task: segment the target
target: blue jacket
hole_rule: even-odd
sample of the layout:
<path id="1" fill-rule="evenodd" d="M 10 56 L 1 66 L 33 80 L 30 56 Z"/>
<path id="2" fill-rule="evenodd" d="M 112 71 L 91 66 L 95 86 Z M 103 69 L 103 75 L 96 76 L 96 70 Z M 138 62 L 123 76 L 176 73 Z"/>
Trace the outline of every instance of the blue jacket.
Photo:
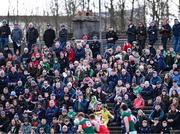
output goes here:
<path id="1" fill-rule="evenodd" d="M 132 26 L 131 28 L 129 24 L 128 28 L 127 32 L 126 32 L 128 36 L 128 42 L 131 43 L 134 41 L 136 41 L 136 34 L 137 36 L 136 26 L 132 25 Z"/>
<path id="2" fill-rule="evenodd" d="M 77 49 L 75 53 L 75 59 L 79 61 L 80 59 L 85 58 L 85 49 L 83 48 L 79 49 Z"/>
<path id="3" fill-rule="evenodd" d="M 74 103 L 74 111 L 76 112 L 80 112 L 87 113 L 88 109 L 88 101 L 84 99 L 84 101 L 83 99 L 80 103 L 77 99 Z"/>
<path id="4" fill-rule="evenodd" d="M 180 36 L 180 23 L 176 24 L 174 24 L 172 28 L 173 34 L 175 36 Z"/>
<path id="5" fill-rule="evenodd" d="M 176 74 L 178 75 L 174 75 L 172 76 L 172 80 L 173 80 L 177 81 L 177 85 L 180 86 L 180 73 Z"/>
<path id="6" fill-rule="evenodd" d="M 55 107 L 48 107 L 47 111 L 46 109 L 46 114 L 45 115 L 48 123 L 50 123 L 52 120 L 52 118 L 57 116 L 59 111 L 57 107 L 53 106 Z"/>
<path id="7" fill-rule="evenodd" d="M 123 83 L 126 84 L 131 82 L 131 77 L 129 73 L 128 72 L 124 75 L 121 74 L 119 77 L 119 80 L 122 80 Z"/>
<path id="8" fill-rule="evenodd" d="M 20 28 L 16 28 L 12 30 L 11 37 L 12 41 L 17 42 L 19 43 L 22 39 L 23 35 L 22 34 L 22 30 Z"/>
<path id="9" fill-rule="evenodd" d="M 150 84 L 155 85 L 158 83 L 156 82 L 162 82 L 162 79 L 158 76 L 156 77 L 152 77 L 150 80 Z"/>

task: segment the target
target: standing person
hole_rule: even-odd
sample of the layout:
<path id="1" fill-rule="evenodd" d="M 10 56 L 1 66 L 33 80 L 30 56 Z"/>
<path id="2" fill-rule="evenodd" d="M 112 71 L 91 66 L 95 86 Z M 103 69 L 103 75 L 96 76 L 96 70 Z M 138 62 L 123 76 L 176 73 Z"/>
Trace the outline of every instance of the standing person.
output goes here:
<path id="1" fill-rule="evenodd" d="M 26 35 L 26 39 L 28 47 L 29 52 L 31 52 L 32 46 L 34 44 L 37 42 L 37 37 L 38 39 L 39 34 L 37 30 L 34 26 L 33 23 L 29 23 L 28 28 Z"/>
<path id="2" fill-rule="evenodd" d="M 0 49 L 3 49 L 8 46 L 8 40 L 9 36 L 11 33 L 9 25 L 8 25 L 6 20 L 3 20 L 2 22 L 2 26 L 0 28 Z"/>
<path id="3" fill-rule="evenodd" d="M 126 133 L 127 134 L 137 134 L 137 132 L 135 128 L 135 123 L 134 122 L 131 114 L 129 110 L 128 112 L 128 108 L 126 104 L 122 104 L 120 108 L 121 108 L 121 115 L 124 122 Z"/>
<path id="4" fill-rule="evenodd" d="M 64 24 L 63 26 L 62 24 L 61 29 L 59 32 L 59 33 L 60 47 L 62 51 L 65 49 L 66 44 L 68 37 L 68 32 Z"/>
<path id="5" fill-rule="evenodd" d="M 152 48 L 158 39 L 158 30 L 155 22 L 153 22 L 155 21 L 151 22 L 149 28 L 148 26 L 148 30 L 147 33 L 148 31 L 149 44 L 150 46 L 151 44 Z"/>
<path id="6" fill-rule="evenodd" d="M 167 19 L 163 20 L 162 26 L 160 30 L 161 38 L 161 42 L 163 46 L 164 50 L 167 50 L 167 44 L 169 39 L 170 41 L 171 35 L 171 26 L 169 24 Z"/>
<path id="7" fill-rule="evenodd" d="M 20 29 L 18 24 L 16 22 L 14 25 L 14 28 L 11 33 L 11 38 L 13 42 L 14 53 L 18 52 L 16 51 L 18 50 L 20 55 L 21 51 L 21 43 L 23 35 L 22 30 Z"/>
<path id="8" fill-rule="evenodd" d="M 80 112 L 77 116 L 79 120 L 79 124 L 77 132 L 82 132 L 83 130 L 84 134 L 95 134 L 95 132 L 91 123 L 89 119 L 85 118 L 85 117 L 84 113 Z"/>
<path id="9" fill-rule="evenodd" d="M 100 51 L 101 45 L 99 41 L 98 41 L 96 36 L 93 36 L 93 41 L 90 45 L 90 49 L 91 49 L 93 54 L 93 58 L 96 58 L 99 53 L 100 55 Z"/>
<path id="10" fill-rule="evenodd" d="M 135 42 L 136 40 L 137 32 L 136 27 L 130 19 L 129 23 L 128 28 L 126 33 L 128 37 L 128 43 L 132 44 L 134 40 Z"/>
<path id="11" fill-rule="evenodd" d="M 178 20 L 179 19 L 174 19 L 174 24 L 172 29 L 173 35 L 173 47 L 175 52 L 180 52 L 180 24 Z"/>
<path id="12" fill-rule="evenodd" d="M 117 34 L 114 30 L 113 27 L 109 27 L 108 32 L 106 34 L 107 48 L 110 49 L 108 48 L 113 48 L 115 51 L 115 44 L 116 40 L 118 40 Z"/>
<path id="13" fill-rule="evenodd" d="M 142 22 L 140 22 L 138 27 L 137 30 L 137 36 L 138 44 L 140 48 L 141 52 L 142 50 L 143 49 L 145 48 L 146 36 L 147 38 L 146 28 Z"/>
<path id="14" fill-rule="evenodd" d="M 47 24 L 47 31 L 46 29 L 43 35 L 43 39 L 45 43 L 45 45 L 49 48 L 50 46 L 51 48 L 53 44 L 56 36 L 55 34 L 55 30 L 53 29 L 52 28 L 50 24 Z"/>

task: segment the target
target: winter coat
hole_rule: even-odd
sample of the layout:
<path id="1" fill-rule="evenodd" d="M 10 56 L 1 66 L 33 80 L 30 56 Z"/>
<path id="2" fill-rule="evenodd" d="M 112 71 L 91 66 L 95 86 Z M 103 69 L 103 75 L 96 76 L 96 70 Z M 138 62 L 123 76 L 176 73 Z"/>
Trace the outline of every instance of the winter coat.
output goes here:
<path id="1" fill-rule="evenodd" d="M 152 77 L 150 80 L 150 84 L 155 85 L 159 82 L 162 82 L 162 79 L 158 76 L 156 77 Z"/>
<path id="2" fill-rule="evenodd" d="M 137 30 L 137 39 L 140 40 L 145 40 L 147 36 L 146 29 L 146 27 L 142 26 L 144 27 L 138 27 Z"/>
<path id="3" fill-rule="evenodd" d="M 53 42 L 54 44 L 55 35 L 55 31 L 52 29 L 48 29 L 44 32 L 43 39 L 45 43 L 48 47 L 52 47 Z M 52 46 L 49 46 L 50 45 Z"/>
<path id="4" fill-rule="evenodd" d="M 126 33 L 128 37 L 128 42 L 131 43 L 134 41 L 136 41 L 136 37 L 137 33 L 136 26 L 131 24 L 128 26 L 128 28 Z"/>
<path id="5" fill-rule="evenodd" d="M 32 44 L 36 43 L 37 39 L 39 35 L 39 34 L 36 28 L 32 27 L 34 28 L 29 28 L 26 33 L 26 40 L 27 42 Z"/>
<path id="6" fill-rule="evenodd" d="M 85 57 L 85 49 L 83 48 L 80 49 L 77 49 L 75 52 L 75 60 L 81 61 L 79 60 L 83 58 L 84 60 Z"/>
<path id="7" fill-rule="evenodd" d="M 4 25 L 6 26 L 1 26 L 0 29 L 0 38 L 8 38 L 8 37 L 11 33 L 9 25 Z"/>
<path id="8" fill-rule="evenodd" d="M 145 104 L 144 100 L 141 96 L 141 98 L 136 98 L 133 103 L 133 107 L 136 109 L 143 109 Z"/>
<path id="9" fill-rule="evenodd" d="M 66 42 L 67 41 L 68 33 L 67 29 L 63 29 L 59 31 L 59 36 L 60 42 Z"/>
<path id="10" fill-rule="evenodd" d="M 22 41 L 23 34 L 21 29 L 20 28 L 16 28 L 14 29 L 13 29 L 11 33 L 11 37 L 12 41 L 18 43 L 16 42 L 20 43 L 21 39 Z"/>
<path id="11" fill-rule="evenodd" d="M 143 99 L 148 100 L 153 99 L 154 95 L 153 94 L 153 90 L 151 86 L 150 86 L 146 88 L 145 86 L 141 92 L 141 96 L 142 94 Z"/>
<path id="12" fill-rule="evenodd" d="M 100 46 L 101 48 L 100 42 L 96 41 L 93 41 L 91 45 L 90 43 L 90 49 L 91 49 L 93 54 L 93 58 L 95 58 L 99 53 L 100 55 Z"/>
<path id="13" fill-rule="evenodd" d="M 150 44 L 154 44 L 158 39 L 157 36 L 158 38 L 158 31 L 156 26 L 151 26 L 148 28 L 148 32 L 149 42 Z"/>
<path id="14" fill-rule="evenodd" d="M 49 107 L 47 108 L 45 116 L 46 116 L 47 122 L 51 123 L 50 122 L 52 121 L 53 117 L 54 117 L 58 116 L 58 112 L 59 112 L 58 108 L 55 106 L 53 107 Z"/>
<path id="15" fill-rule="evenodd" d="M 23 124 L 20 129 L 22 130 L 24 134 L 31 134 L 31 130 L 32 128 L 31 124 L 26 125 L 24 124 Z"/>
<path id="16" fill-rule="evenodd" d="M 88 103 L 85 99 L 80 102 L 77 100 L 74 102 L 74 107 L 73 105 L 74 108 L 75 113 L 76 112 L 80 112 L 87 113 L 88 107 Z"/>
<path id="17" fill-rule="evenodd" d="M 162 28 L 164 28 L 160 30 L 160 34 L 163 35 L 160 37 L 165 38 L 171 38 L 171 26 L 168 24 L 164 25 L 162 25 Z"/>
<path id="18" fill-rule="evenodd" d="M 116 40 L 118 40 L 117 33 L 114 31 L 110 31 L 106 33 L 106 37 L 107 43 L 110 43 L 115 44 Z M 113 40 L 108 40 L 108 38 L 113 38 Z"/>
<path id="19" fill-rule="evenodd" d="M 126 75 L 122 75 L 122 74 L 118 76 L 120 81 L 121 79 L 123 83 L 126 84 L 131 82 L 131 77 L 129 73 L 124 74 Z"/>
<path id="20" fill-rule="evenodd" d="M 164 116 L 164 112 L 160 109 L 159 111 L 155 110 L 151 112 L 149 116 L 150 120 L 155 120 L 153 119 L 158 118 L 158 120 L 162 120 Z"/>
<path id="21" fill-rule="evenodd" d="M 68 59 L 70 63 L 73 63 L 75 58 L 75 53 L 73 49 L 71 47 L 69 51 L 66 51 Z"/>
<path id="22" fill-rule="evenodd" d="M 172 28 L 173 35 L 179 37 L 180 35 L 180 23 L 176 24 L 174 24 Z"/>

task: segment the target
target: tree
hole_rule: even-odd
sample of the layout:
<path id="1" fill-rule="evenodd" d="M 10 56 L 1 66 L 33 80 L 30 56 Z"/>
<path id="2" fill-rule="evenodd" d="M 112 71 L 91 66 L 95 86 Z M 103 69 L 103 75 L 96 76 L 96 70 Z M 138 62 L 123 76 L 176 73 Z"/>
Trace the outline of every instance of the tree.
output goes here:
<path id="1" fill-rule="evenodd" d="M 156 21 L 159 26 L 160 20 L 161 20 L 166 17 L 167 18 L 168 18 L 170 14 L 169 11 L 169 0 L 147 0 L 147 2 L 149 9 L 153 9 L 152 10 L 150 14 L 152 17 L 152 19 Z"/>
<path id="2" fill-rule="evenodd" d="M 72 20 L 76 13 L 78 8 L 79 7 L 81 3 L 80 4 L 80 0 L 65 0 L 65 10 L 66 12 L 68 25 L 70 29 L 71 32 L 72 28 Z"/>
<path id="3" fill-rule="evenodd" d="M 117 13 L 118 18 L 120 19 L 120 23 L 119 28 L 121 31 L 125 31 L 125 13 L 126 15 L 125 8 L 125 0 L 119 0 L 117 4 L 118 8 Z"/>
<path id="4" fill-rule="evenodd" d="M 110 7 L 107 9 L 109 9 L 110 19 L 110 24 L 114 29 L 116 27 L 115 14 L 114 3 L 113 5 L 114 1 L 115 0 L 110 0 Z"/>
<path id="5" fill-rule="evenodd" d="M 134 9 L 135 0 L 132 0 L 132 4 L 131 2 L 132 6 L 131 13 L 130 20 L 133 21 Z"/>

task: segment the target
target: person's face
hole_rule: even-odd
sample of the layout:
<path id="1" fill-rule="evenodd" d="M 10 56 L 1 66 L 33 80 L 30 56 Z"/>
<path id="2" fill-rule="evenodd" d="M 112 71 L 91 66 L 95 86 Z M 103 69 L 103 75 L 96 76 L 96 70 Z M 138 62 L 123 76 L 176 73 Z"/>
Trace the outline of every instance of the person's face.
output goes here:
<path id="1" fill-rule="evenodd" d="M 162 124 L 163 127 L 166 127 L 167 126 L 167 122 L 165 121 L 163 121 Z"/>
<path id="2" fill-rule="evenodd" d="M 146 127 L 147 125 L 147 121 L 143 121 L 142 124 L 143 127 Z"/>
<path id="3" fill-rule="evenodd" d="M 42 119 L 41 122 L 44 126 L 46 124 L 46 120 L 44 119 Z"/>

